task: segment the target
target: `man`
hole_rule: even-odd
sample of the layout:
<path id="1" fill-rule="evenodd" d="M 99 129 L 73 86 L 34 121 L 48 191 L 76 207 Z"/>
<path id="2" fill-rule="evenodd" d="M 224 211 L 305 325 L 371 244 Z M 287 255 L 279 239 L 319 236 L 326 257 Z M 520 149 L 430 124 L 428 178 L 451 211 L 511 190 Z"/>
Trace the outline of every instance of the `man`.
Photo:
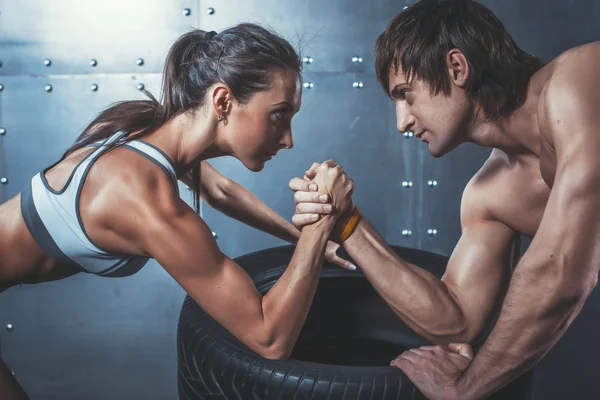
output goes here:
<path id="1" fill-rule="evenodd" d="M 462 235 L 450 259 L 445 276 L 440 281 L 396 257 L 364 217 L 343 245 L 385 300 L 406 323 L 434 343 L 445 345 L 409 350 L 392 361 L 392 365 L 401 368 L 429 399 L 477 399 L 486 397 L 533 367 L 557 342 L 580 311 L 597 282 L 600 263 L 600 131 L 600 41 L 568 50 L 547 65 L 519 48 L 493 13 L 481 4 L 468 0 L 422 0 L 395 17 L 376 43 L 376 73 L 385 91 L 395 101 L 399 132 L 411 131 L 429 146 L 430 154 L 439 158 L 466 141 L 493 148 L 491 156 L 465 188 L 461 208 Z M 304 177 L 290 181 L 298 208 L 293 222 L 300 227 L 312 222 L 310 218 L 323 213 L 310 186 L 311 171 Z M 497 303 L 503 303 L 495 327 L 474 358 L 469 344 L 451 344 L 471 342 L 483 329 Z M 520 233 L 533 237 L 532 243 L 510 276 L 510 256 L 515 238 Z"/>

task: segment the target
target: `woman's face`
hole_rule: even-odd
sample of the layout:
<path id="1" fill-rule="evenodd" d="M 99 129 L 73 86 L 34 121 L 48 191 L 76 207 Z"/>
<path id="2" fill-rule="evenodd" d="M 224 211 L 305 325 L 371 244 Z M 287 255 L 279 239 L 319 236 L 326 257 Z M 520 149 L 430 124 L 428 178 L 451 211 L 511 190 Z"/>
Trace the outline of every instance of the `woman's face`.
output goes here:
<path id="1" fill-rule="evenodd" d="M 292 70 L 276 70 L 274 74 L 272 85 L 268 90 L 256 93 L 246 105 L 235 104 L 228 116 L 226 135 L 228 144 L 233 154 L 237 158 L 249 169 L 253 171 L 259 171 L 263 169 L 266 161 L 270 160 L 279 150 L 284 148 L 289 149 L 293 147 L 291 124 L 292 117 L 297 113 L 301 105 L 302 88 L 299 74 Z"/>

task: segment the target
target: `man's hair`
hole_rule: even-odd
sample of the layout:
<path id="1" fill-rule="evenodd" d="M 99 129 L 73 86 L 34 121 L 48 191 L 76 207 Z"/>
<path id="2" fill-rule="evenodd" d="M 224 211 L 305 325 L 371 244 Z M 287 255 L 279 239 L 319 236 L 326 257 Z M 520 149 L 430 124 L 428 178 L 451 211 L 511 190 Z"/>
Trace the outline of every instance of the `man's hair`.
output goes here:
<path id="1" fill-rule="evenodd" d="M 485 6 L 477 2 L 469 0 L 421 0 L 405 10 L 395 17 L 376 41 L 375 52 L 375 66 L 377 77 L 389 97 L 389 75 L 392 67 L 395 72 L 400 65 L 408 81 L 420 78 L 429 85 L 433 94 L 443 93 L 449 96 L 451 84 L 447 68 L 446 55 L 452 49 L 459 49 L 465 56 L 469 64 L 470 74 L 465 88 L 468 96 L 482 107 L 486 117 L 490 120 L 509 115 L 524 103 L 531 75 L 544 65 L 544 61 L 523 51 L 518 46 L 495 15 Z"/>

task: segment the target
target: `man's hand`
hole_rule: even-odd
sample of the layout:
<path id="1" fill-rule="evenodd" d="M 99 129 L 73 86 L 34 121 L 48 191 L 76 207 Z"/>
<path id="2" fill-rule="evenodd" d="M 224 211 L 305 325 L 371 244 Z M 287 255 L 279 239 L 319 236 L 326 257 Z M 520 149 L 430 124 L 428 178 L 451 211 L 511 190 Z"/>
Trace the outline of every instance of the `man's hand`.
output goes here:
<path id="1" fill-rule="evenodd" d="M 391 362 L 391 366 L 399 367 L 429 400 L 440 400 L 467 399 L 463 394 L 458 392 L 457 385 L 462 374 L 466 370 L 473 358 L 473 353 L 469 344 L 449 344 L 447 349 L 441 346 L 426 346 L 416 349 L 408 350 Z"/>

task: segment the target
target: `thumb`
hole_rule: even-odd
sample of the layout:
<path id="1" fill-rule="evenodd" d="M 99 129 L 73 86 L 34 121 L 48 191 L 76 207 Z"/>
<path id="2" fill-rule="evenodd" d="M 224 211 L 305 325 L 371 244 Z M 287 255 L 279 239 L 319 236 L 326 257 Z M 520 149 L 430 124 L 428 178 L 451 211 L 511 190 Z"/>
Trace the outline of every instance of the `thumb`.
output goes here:
<path id="1" fill-rule="evenodd" d="M 467 358 L 470 360 L 474 359 L 473 358 L 473 352 L 471 347 L 469 344 L 463 343 L 458 344 L 456 343 L 451 343 L 447 346 L 449 350 Z"/>

